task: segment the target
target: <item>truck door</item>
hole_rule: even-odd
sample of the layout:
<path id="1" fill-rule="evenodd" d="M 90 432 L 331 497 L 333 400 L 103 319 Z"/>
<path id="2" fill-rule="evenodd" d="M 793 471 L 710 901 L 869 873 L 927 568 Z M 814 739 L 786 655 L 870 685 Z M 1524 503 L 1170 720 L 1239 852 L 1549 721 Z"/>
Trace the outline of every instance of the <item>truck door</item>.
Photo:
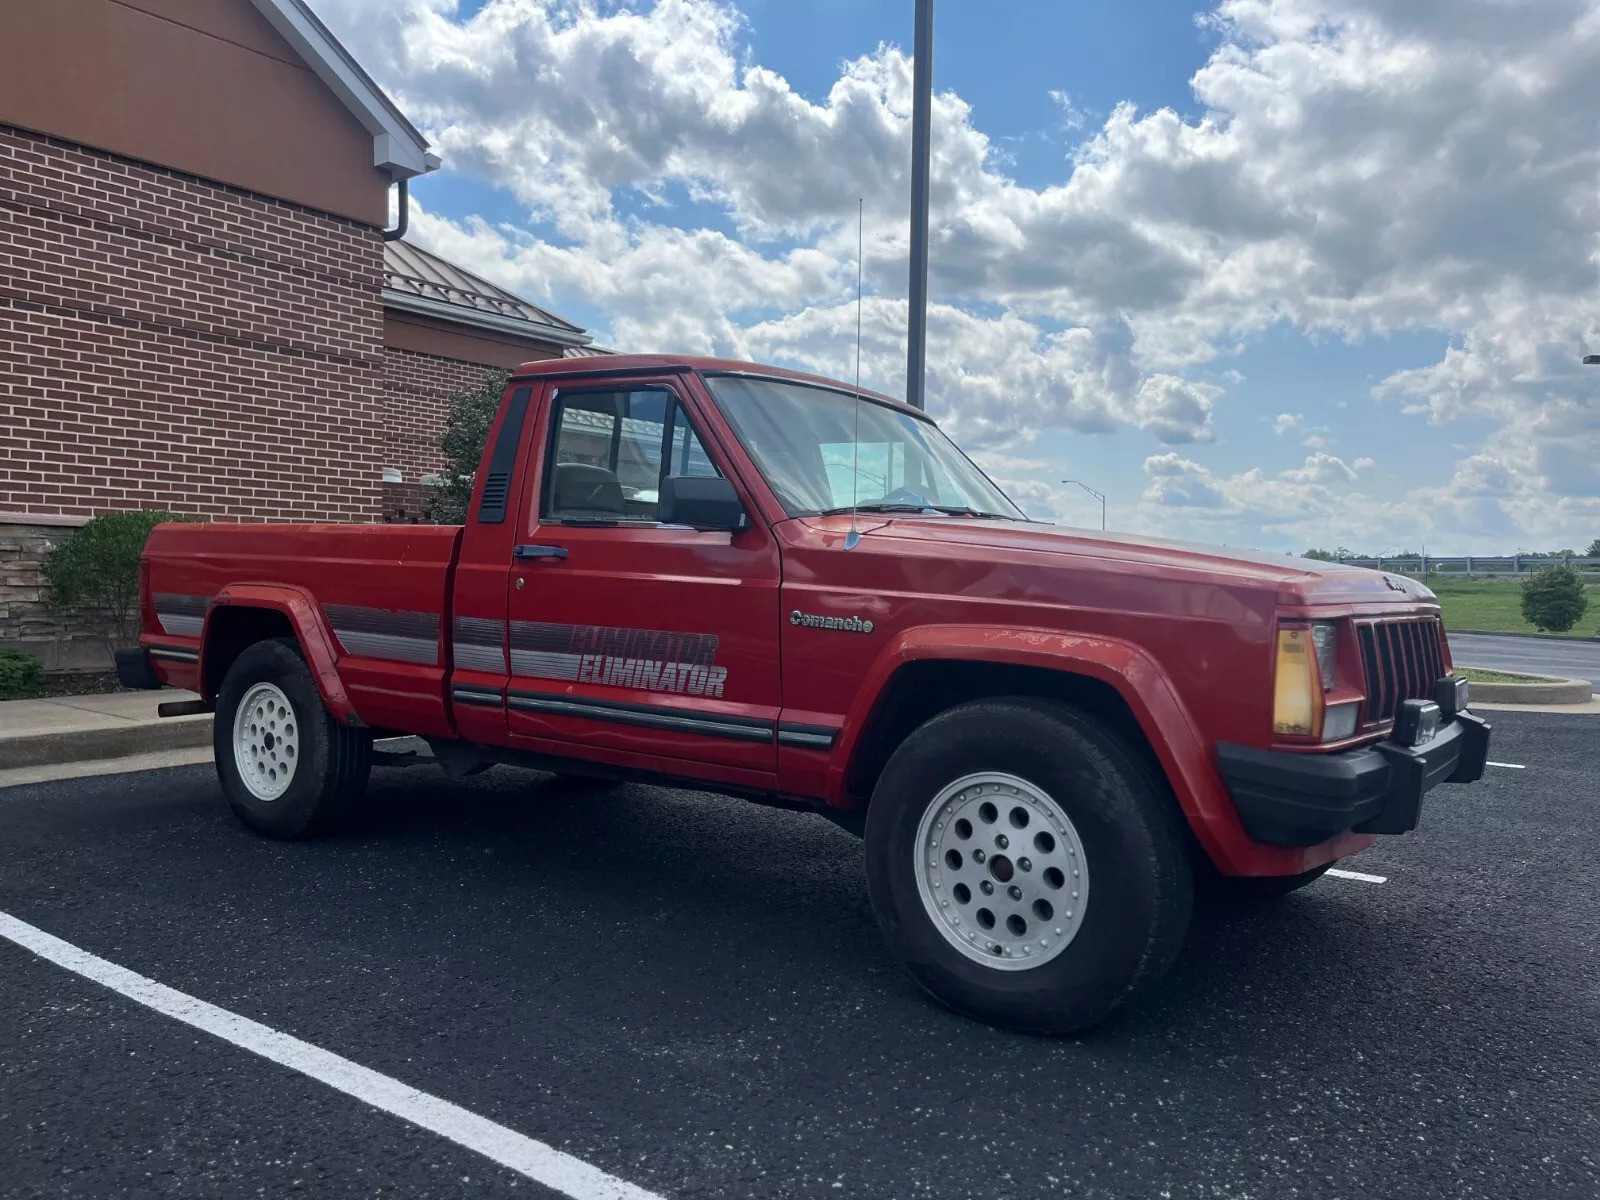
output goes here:
<path id="1" fill-rule="evenodd" d="M 777 641 L 780 570 L 776 543 L 758 518 L 737 534 L 663 526 L 655 519 L 661 480 L 668 475 L 726 474 L 741 487 L 717 449 L 696 432 L 695 395 L 687 378 L 669 377 L 552 385 L 544 406 L 544 449 L 525 476 L 509 591 L 508 729 L 514 745 L 547 753 L 593 758 L 668 774 L 685 773 L 755 786 L 770 785 L 776 765 L 775 724 L 780 705 Z"/>

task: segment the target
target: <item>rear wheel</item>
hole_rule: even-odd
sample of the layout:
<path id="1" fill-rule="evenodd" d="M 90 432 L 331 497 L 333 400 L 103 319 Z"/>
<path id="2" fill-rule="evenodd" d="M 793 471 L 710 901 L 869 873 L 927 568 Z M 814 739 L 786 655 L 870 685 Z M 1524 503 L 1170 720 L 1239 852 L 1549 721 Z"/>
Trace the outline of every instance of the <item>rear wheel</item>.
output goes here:
<path id="1" fill-rule="evenodd" d="M 971 702 L 934 717 L 902 743 L 881 775 L 867 815 L 866 854 L 870 897 L 887 938 L 918 982 L 949 1006 L 1006 1027 L 1064 1033 L 1091 1025 L 1162 975 L 1180 948 L 1192 905 L 1192 881 L 1176 807 L 1164 783 L 1111 729 L 1075 708 L 1049 700 L 1019 698 Z"/>
<path id="2" fill-rule="evenodd" d="M 326 832 L 338 824 L 364 792 L 371 764 L 372 742 L 366 731 L 342 727 L 326 709 L 308 668 L 293 640 L 277 639 L 250 645 L 229 668 L 219 693 L 213 731 L 215 763 L 224 796 L 235 815 L 250 828 L 274 838 L 301 838 Z"/>

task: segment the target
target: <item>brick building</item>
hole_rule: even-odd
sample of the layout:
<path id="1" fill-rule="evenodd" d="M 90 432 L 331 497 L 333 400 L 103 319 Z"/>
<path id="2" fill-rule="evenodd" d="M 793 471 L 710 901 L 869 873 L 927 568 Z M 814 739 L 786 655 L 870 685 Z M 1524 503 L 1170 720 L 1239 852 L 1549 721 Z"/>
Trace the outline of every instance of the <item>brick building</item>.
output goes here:
<path id="1" fill-rule="evenodd" d="M 8 7 L 0 50 L 0 644 L 22 645 L 56 667 L 93 664 L 99 652 L 61 627 L 39 597 L 36 561 L 54 539 L 98 512 L 156 506 L 227 520 L 374 521 L 389 513 L 414 518 L 447 394 L 490 368 L 586 345 L 584 331 L 385 233 L 393 191 L 439 164 L 424 140 L 300 0 L 51 0 Z"/>

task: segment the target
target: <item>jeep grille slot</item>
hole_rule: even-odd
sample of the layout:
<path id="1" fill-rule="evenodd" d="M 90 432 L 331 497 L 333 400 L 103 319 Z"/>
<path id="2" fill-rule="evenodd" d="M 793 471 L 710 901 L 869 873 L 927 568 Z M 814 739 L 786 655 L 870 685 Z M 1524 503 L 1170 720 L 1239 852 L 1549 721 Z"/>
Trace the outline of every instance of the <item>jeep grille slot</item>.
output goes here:
<path id="1" fill-rule="evenodd" d="M 1402 701 L 1409 699 L 1432 699 L 1436 681 L 1444 676 L 1442 644 L 1442 622 L 1435 617 L 1358 622 L 1356 626 L 1367 688 L 1367 725 L 1393 721 Z"/>

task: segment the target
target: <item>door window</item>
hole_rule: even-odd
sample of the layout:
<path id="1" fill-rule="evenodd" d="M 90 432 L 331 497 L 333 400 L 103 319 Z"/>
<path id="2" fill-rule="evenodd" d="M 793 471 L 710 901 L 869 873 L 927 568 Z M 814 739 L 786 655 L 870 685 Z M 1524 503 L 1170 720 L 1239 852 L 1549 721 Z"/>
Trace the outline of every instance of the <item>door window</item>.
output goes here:
<path id="1" fill-rule="evenodd" d="M 719 475 L 674 395 L 664 389 L 564 391 L 557 393 L 550 466 L 541 515 L 547 522 L 592 524 L 655 523 L 661 482 L 667 475 Z"/>

